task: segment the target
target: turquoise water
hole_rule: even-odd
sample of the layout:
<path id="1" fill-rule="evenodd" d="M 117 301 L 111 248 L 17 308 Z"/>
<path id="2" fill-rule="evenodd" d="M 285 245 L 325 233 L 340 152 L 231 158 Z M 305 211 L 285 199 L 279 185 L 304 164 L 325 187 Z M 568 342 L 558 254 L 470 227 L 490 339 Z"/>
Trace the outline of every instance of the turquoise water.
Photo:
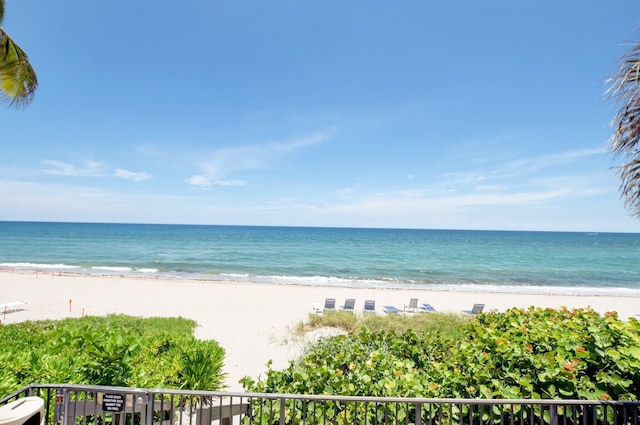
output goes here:
<path id="1" fill-rule="evenodd" d="M 434 230 L 322 228 L 63 223 L 0 222 L 0 267 L 61 271 L 92 274 L 125 274 L 151 276 L 169 276 L 188 279 L 206 278 L 287 284 L 383 287 L 408 287 L 442 289 L 593 294 L 640 294 L 640 234 Z"/>

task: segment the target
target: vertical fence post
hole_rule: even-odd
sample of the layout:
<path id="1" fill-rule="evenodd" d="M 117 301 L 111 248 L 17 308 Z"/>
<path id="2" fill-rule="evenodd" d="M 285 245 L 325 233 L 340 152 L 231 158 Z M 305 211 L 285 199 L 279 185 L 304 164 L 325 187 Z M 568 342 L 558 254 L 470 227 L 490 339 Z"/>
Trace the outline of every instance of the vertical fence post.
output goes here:
<path id="1" fill-rule="evenodd" d="M 281 425 L 285 425 L 285 408 L 286 406 L 284 397 L 283 397 L 281 398 L 280 399 L 280 413 L 279 424 Z"/>
<path id="2" fill-rule="evenodd" d="M 558 425 L 559 422 L 558 419 L 557 405 L 554 404 L 549 406 L 550 416 L 550 425 Z"/>
<path id="3" fill-rule="evenodd" d="M 54 423 L 57 425 L 64 425 L 65 408 L 65 404 L 66 398 L 64 389 L 58 388 L 60 389 L 56 389 L 55 401 L 54 416 Z"/>
<path id="4" fill-rule="evenodd" d="M 154 393 L 147 392 L 145 393 L 146 405 L 146 412 L 145 425 L 153 425 L 154 419 L 155 397 Z M 160 417 L 161 423 L 164 417 Z"/>

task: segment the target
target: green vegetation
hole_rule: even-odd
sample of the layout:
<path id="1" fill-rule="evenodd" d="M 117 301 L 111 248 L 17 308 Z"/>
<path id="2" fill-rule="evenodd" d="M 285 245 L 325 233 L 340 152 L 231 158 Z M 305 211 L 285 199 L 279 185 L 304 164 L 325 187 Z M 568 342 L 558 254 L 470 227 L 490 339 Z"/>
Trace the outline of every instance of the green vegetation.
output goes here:
<path id="1" fill-rule="evenodd" d="M 624 323 L 614 314 L 600 315 L 592 310 L 558 310 L 531 308 L 527 310 L 512 309 L 502 313 L 489 313 L 470 318 L 433 313 L 404 317 L 347 317 L 329 315 L 312 318 L 299 329 L 314 328 L 339 323 L 342 328 L 354 331 L 346 335 L 322 339 L 301 358 L 279 372 L 270 368 L 270 364 L 264 380 L 255 381 L 248 377 L 243 378 L 244 389 L 253 392 L 406 397 L 489 399 L 568 399 L 637 400 L 640 388 L 640 324 L 634 317 Z M 327 423 L 385 423 L 391 416 L 403 423 L 417 423 L 418 410 L 408 402 L 390 405 L 340 402 L 304 403 L 287 402 L 282 406 L 256 398 L 252 411 L 252 422 L 269 424 L 282 415 L 285 423 L 298 423 L 308 418 L 320 418 Z M 473 423 L 500 424 L 523 420 L 551 424 L 549 413 L 538 406 L 526 409 L 518 405 L 478 409 L 467 405 L 444 404 L 422 409 L 422 423 Z M 613 423 L 613 410 L 581 411 L 559 409 L 558 415 L 576 423 L 595 419 L 600 423 Z"/>
<path id="2" fill-rule="evenodd" d="M 303 356 L 279 372 L 268 366 L 264 380 L 242 379 L 245 390 L 254 392 L 381 396 L 386 397 L 573 399 L 637 400 L 640 393 L 640 322 L 633 318 L 622 322 L 615 313 L 601 315 L 590 309 L 569 310 L 531 309 L 512 309 L 502 313 L 493 312 L 472 317 L 434 313 L 403 316 L 354 315 L 342 312 L 310 317 L 309 322 L 299 325 L 299 331 L 328 326 L 343 327 L 349 334 L 323 339 L 309 347 Z M 195 322 L 181 318 L 140 318 L 118 315 L 32 322 L 0 326 L 0 365 L 3 375 L 0 379 L 0 394 L 6 394 L 30 383 L 67 383 L 206 390 L 222 389 L 224 350 L 214 341 L 197 341 L 193 335 Z"/>
<path id="3" fill-rule="evenodd" d="M 383 331 L 401 333 L 411 329 L 429 329 L 435 333 L 448 335 L 453 338 L 462 337 L 461 331 L 468 318 L 455 314 L 447 314 L 443 313 L 437 314 L 391 315 L 382 316 L 373 314 L 357 315 L 347 311 L 328 311 L 321 315 L 310 314 L 308 322 L 299 324 L 297 328 L 298 333 L 303 333 L 315 329 L 326 327 L 338 328 L 353 334 L 357 334 L 364 328 L 372 332 Z"/>
<path id="4" fill-rule="evenodd" d="M 26 54 L 12 39 L 5 31 L 2 27 L 2 23 L 4 15 L 4 0 L 0 0 L 0 99 L 8 100 L 12 106 L 24 106 L 31 102 L 38 84 L 37 76 L 28 59 Z"/>
<path id="5" fill-rule="evenodd" d="M 141 318 L 122 315 L 110 315 L 105 317 L 88 317 L 55 321 L 36 321 L 0 326 L 0 364 L 3 373 L 0 379 L 0 395 L 4 395 L 31 383 L 63 383 L 124 386 L 148 388 L 153 387 L 202 390 L 222 390 L 224 375 L 222 371 L 225 352 L 215 341 L 199 341 L 193 335 L 196 322 L 182 318 Z"/>
<path id="6" fill-rule="evenodd" d="M 382 396 L 392 397 L 477 398 L 561 398 L 568 399 L 637 400 L 640 389 L 640 323 L 632 317 L 627 323 L 620 320 L 615 313 L 602 316 L 590 309 L 558 310 L 531 308 L 527 310 L 512 309 L 505 312 L 482 314 L 474 318 L 455 318 L 437 314 L 425 314 L 409 317 L 346 319 L 329 316 L 312 320 L 307 326 L 322 326 L 337 320 L 350 326 L 361 325 L 358 330 L 347 335 L 323 339 L 298 360 L 290 363 L 286 369 L 277 372 L 269 366 L 264 380 L 255 381 L 248 377 L 242 379 L 245 390 L 255 392 Z"/>

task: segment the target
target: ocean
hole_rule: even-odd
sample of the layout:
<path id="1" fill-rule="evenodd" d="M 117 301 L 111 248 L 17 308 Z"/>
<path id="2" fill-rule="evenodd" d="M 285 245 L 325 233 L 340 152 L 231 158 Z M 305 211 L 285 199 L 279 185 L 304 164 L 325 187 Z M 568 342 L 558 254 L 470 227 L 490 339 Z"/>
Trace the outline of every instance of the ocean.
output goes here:
<path id="1" fill-rule="evenodd" d="M 640 234 L 557 232 L 337 228 L 189 225 L 0 222 L 0 269 L 24 269 L 99 275 L 165 276 L 182 279 L 205 279 L 283 284 L 402 288 L 597 295 L 640 295 Z"/>

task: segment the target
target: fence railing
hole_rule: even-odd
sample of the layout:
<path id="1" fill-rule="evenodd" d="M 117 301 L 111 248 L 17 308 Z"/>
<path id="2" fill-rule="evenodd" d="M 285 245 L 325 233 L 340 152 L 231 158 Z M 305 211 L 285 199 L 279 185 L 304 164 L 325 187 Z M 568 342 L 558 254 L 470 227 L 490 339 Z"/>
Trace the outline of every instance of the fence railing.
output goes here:
<path id="1" fill-rule="evenodd" d="M 391 398 L 248 393 L 210 392 L 71 385 L 31 385 L 0 400 L 0 406 L 29 395 L 44 398 L 45 411 L 43 417 L 45 425 L 294 425 L 491 425 L 640 425 L 640 402 L 597 401 L 585 400 L 524 400 Z"/>

